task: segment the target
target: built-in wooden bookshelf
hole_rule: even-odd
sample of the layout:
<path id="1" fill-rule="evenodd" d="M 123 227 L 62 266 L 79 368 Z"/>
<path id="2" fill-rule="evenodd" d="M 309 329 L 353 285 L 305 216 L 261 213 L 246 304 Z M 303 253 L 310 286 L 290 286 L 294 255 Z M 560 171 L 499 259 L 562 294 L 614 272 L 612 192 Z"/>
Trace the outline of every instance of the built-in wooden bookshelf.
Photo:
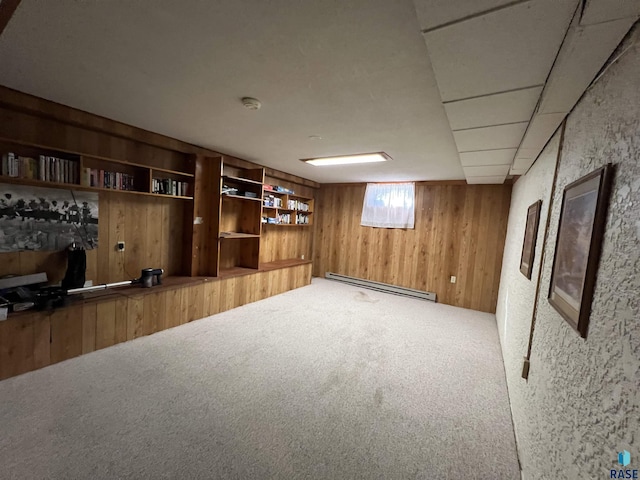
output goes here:
<path id="1" fill-rule="evenodd" d="M 295 227 L 312 225 L 314 201 L 305 190 L 305 195 L 296 195 L 293 190 L 282 187 L 264 186 L 265 168 L 239 167 L 240 162 L 227 161 L 227 157 L 210 157 L 194 155 L 192 159 L 195 165 L 193 217 L 188 219 L 192 231 L 191 246 L 191 275 L 197 276 L 208 275 L 220 277 L 228 276 L 232 272 L 258 270 L 262 268 L 261 262 L 299 261 L 306 255 L 311 255 L 307 251 L 299 252 L 297 248 L 289 248 L 289 242 L 299 237 L 307 239 L 308 230 L 299 229 L 294 234 L 287 234 L 285 242 L 276 240 L 278 228 L 263 230 L 265 220 L 285 213 L 289 215 L 289 223 L 274 223 L 268 225 Z M 277 207 L 264 201 L 271 195 L 280 199 Z"/>
<path id="2" fill-rule="evenodd" d="M 314 199 L 277 191 L 265 190 L 263 194 L 263 206 L 262 221 L 263 225 L 274 225 L 280 227 L 311 226 L 313 222 Z"/>
<path id="3" fill-rule="evenodd" d="M 261 226 L 262 196 L 264 177 L 264 168 L 239 168 L 226 164 L 221 160 L 219 233 L 218 264 L 218 275 L 224 275 L 224 272 L 239 267 L 243 268 L 258 269 L 259 265 L 259 257 Z"/>
<path id="4" fill-rule="evenodd" d="M 192 200 L 194 174 L 190 171 L 176 171 L 124 160 L 101 157 L 52 148 L 42 145 L 11 141 L 0 140 L 0 153 L 2 157 L 2 169 L 0 173 L 0 182 L 24 185 L 60 188 L 71 188 L 84 191 L 110 191 L 132 194 L 169 197 Z M 187 169 L 193 169 L 188 164 Z"/>

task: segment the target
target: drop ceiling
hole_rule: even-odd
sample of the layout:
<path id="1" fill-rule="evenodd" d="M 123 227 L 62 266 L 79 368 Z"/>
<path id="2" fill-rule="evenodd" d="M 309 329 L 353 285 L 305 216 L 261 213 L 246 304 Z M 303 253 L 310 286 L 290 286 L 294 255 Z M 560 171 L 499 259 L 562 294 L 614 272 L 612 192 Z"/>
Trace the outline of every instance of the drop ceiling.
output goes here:
<path id="1" fill-rule="evenodd" d="M 0 39 L 0 84 L 8 87 L 324 183 L 335 182 L 466 179 L 470 183 L 502 183 L 508 175 L 524 173 L 637 18 L 638 9 L 603 0 L 521 0 L 380 0 L 299 2 L 292 0 L 268 2 L 253 0 L 205 2 L 166 0 L 139 0 L 132 2 L 22 1 Z M 298 159 L 370 152 L 384 151 L 393 159 L 386 163 L 321 168 L 305 164 Z M 257 97 L 263 104 L 258 112 L 242 108 L 241 97 Z"/>

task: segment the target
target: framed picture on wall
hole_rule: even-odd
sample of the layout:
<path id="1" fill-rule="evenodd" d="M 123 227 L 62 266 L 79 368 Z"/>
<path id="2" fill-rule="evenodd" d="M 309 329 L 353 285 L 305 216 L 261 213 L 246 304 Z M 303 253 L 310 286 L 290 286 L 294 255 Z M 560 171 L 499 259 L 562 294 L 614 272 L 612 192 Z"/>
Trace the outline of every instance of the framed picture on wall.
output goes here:
<path id="1" fill-rule="evenodd" d="M 538 233 L 538 226 L 542 201 L 540 200 L 528 207 L 523 245 L 521 257 L 520 268 L 521 273 L 529 279 L 531 278 L 535 253 L 536 242 Z"/>
<path id="2" fill-rule="evenodd" d="M 564 190 L 549 293 L 549 302 L 572 327 L 584 338 L 587 334 L 592 298 L 596 277 L 605 223 L 612 171 L 612 165 L 608 164 L 568 185 Z"/>

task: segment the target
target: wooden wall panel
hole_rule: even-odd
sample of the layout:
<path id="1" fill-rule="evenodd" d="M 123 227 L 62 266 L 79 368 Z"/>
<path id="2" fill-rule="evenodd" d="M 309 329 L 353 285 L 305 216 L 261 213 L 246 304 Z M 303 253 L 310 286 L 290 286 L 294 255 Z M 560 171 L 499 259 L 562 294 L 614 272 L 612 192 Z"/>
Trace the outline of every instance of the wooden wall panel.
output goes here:
<path id="1" fill-rule="evenodd" d="M 75 305 L 54 311 L 50 316 L 51 334 L 51 343 L 50 347 L 51 359 L 51 364 L 81 355 L 83 347 L 83 305 Z"/>
<path id="2" fill-rule="evenodd" d="M 9 140 L 26 142 L 65 151 L 115 159 L 135 163 L 145 163 L 156 167 L 177 170 L 184 170 L 189 161 L 185 153 L 153 146 L 132 140 L 114 136 L 73 125 L 64 123 L 48 118 L 13 110 L 0 105 L 0 137 Z"/>
<path id="3" fill-rule="evenodd" d="M 495 312 L 498 287 L 512 185 L 439 185 L 416 183 L 416 218 L 414 230 L 383 229 L 359 226 L 366 184 L 326 185 L 319 190 L 316 201 L 314 265 L 314 275 L 323 277 L 326 271 L 437 293 L 438 302 L 489 312 Z M 452 275 L 457 277 L 457 284 L 449 283 Z"/>
<path id="4" fill-rule="evenodd" d="M 276 225 L 263 225 L 260 249 L 260 262 L 265 263 L 278 260 L 291 259 L 311 259 L 312 254 L 313 236 L 313 226 L 304 226 L 284 227 Z"/>
<path id="5" fill-rule="evenodd" d="M 220 299 L 220 289 L 222 281 L 209 281 L 204 283 L 203 301 L 204 309 L 203 314 L 206 316 L 213 315 L 221 312 Z"/>
<path id="6" fill-rule="evenodd" d="M 6 378 L 49 365 L 50 361 L 50 326 L 48 318 L 45 314 L 35 312 L 16 319 L 0 322 L 0 379 Z"/>
<path id="7" fill-rule="evenodd" d="M 171 225 L 182 225 L 185 202 L 175 199 L 129 195 L 103 191 L 99 195 L 99 244 L 98 249 L 87 251 L 87 264 L 86 279 L 91 280 L 96 284 L 123 281 L 138 277 L 142 268 L 165 268 L 165 275 L 182 275 L 182 238 Z M 47 272 L 50 281 L 54 283 L 62 280 L 66 267 L 66 255 L 64 251 L 57 252 L 13 252 L 0 254 L 0 276 L 11 274 L 21 275 L 43 271 Z M 115 249 L 117 241 L 125 241 L 125 252 L 119 252 Z"/>
<path id="8" fill-rule="evenodd" d="M 221 157 L 207 157 L 199 155 L 194 157 L 196 174 L 194 188 L 194 201 L 190 211 L 192 215 L 185 215 L 185 231 L 191 234 L 189 238 L 185 238 L 183 249 L 187 250 L 189 254 L 190 275 L 199 276 L 209 275 L 213 276 L 217 275 L 219 269 L 218 262 L 218 244 L 220 217 L 220 178 L 222 167 Z M 196 218 L 200 219 L 200 223 L 195 223 Z"/>
<path id="9" fill-rule="evenodd" d="M 167 315 L 166 306 L 166 292 L 162 292 L 152 293 L 144 295 L 143 304 L 143 335 L 149 335 L 161 331 L 167 328 L 166 319 Z"/>
<path id="10" fill-rule="evenodd" d="M 102 302 L 96 305 L 96 333 L 95 348 L 98 349 L 106 348 L 116 344 L 116 300 L 111 300 L 113 301 Z"/>
<path id="11" fill-rule="evenodd" d="M 114 344 L 120 343 L 128 340 L 128 320 L 129 316 L 128 309 L 128 298 L 119 298 L 115 300 L 115 321 Z M 100 319 L 100 314 L 109 314 L 109 312 L 104 312 L 98 309 L 98 318 Z"/>
<path id="12" fill-rule="evenodd" d="M 96 350 L 96 338 L 97 316 L 97 304 L 94 302 L 82 305 L 82 354 L 90 353 Z"/>
<path id="13" fill-rule="evenodd" d="M 186 293 L 182 299 L 186 299 L 187 305 L 183 307 L 182 316 L 186 316 L 184 323 L 193 321 L 204 317 L 204 284 L 199 284 L 181 290 Z"/>
<path id="14" fill-rule="evenodd" d="M 132 340 L 145 335 L 144 330 L 144 297 L 141 295 L 137 296 L 130 296 L 127 300 L 127 340 Z"/>
<path id="15" fill-rule="evenodd" d="M 173 289 L 166 292 L 166 324 L 167 328 L 173 328 L 187 322 L 183 310 L 185 301 L 184 299 L 187 295 L 188 289 Z"/>

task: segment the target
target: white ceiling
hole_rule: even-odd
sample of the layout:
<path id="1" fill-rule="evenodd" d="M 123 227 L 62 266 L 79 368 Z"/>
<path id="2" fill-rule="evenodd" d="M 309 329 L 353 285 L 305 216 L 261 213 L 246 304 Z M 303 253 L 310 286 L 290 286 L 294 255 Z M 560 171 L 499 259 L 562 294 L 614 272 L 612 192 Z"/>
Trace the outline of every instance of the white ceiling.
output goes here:
<path id="1" fill-rule="evenodd" d="M 0 81 L 2 85 L 321 182 L 463 179 L 473 183 L 501 183 L 509 173 L 523 173 L 624 35 L 639 12 L 622 7 L 606 8 L 607 0 L 589 0 L 582 15 L 588 27 L 573 17 L 579 0 L 368 0 L 299 2 L 294 0 L 239 0 L 215 1 L 137 0 L 133 2 L 95 2 L 23 0 L 0 39 Z M 303 164 L 299 158 L 383 151 L 394 159 L 386 163 L 323 168 Z M 245 110 L 239 101 L 242 96 L 254 96 L 264 103 L 260 111 Z M 572 46 L 561 45 L 566 34 Z"/>

